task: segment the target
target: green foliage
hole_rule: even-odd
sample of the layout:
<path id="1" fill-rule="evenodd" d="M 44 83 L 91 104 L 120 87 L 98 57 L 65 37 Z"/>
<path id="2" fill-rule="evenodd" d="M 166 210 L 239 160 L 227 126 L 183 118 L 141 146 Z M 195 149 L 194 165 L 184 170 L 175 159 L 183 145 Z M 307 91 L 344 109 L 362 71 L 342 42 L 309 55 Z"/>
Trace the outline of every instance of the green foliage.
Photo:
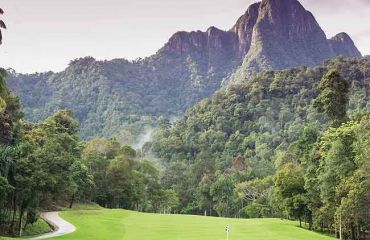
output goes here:
<path id="1" fill-rule="evenodd" d="M 8 234 L 22 236 L 27 227 L 37 222 L 38 216 L 38 210 L 40 206 L 46 208 L 50 205 L 65 201 L 72 197 L 81 196 L 80 192 L 84 192 L 88 190 L 87 184 L 82 184 L 92 180 L 87 172 L 86 167 L 79 162 L 81 152 L 79 148 L 77 135 L 78 125 L 68 111 L 61 110 L 57 112 L 43 122 L 33 125 L 20 121 L 14 122 L 13 139 L 11 143 L 0 145 L 1 158 L 0 159 L 0 183 L 2 194 L 0 198 L 0 232 Z M 16 121 L 15 116 L 11 120 Z"/>
<path id="2" fill-rule="evenodd" d="M 42 219 L 38 219 L 37 221 L 31 224 L 28 224 L 25 229 L 23 233 L 23 236 L 35 236 L 43 234 L 51 231 L 51 229 L 49 225 L 44 221 Z"/>
<path id="3" fill-rule="evenodd" d="M 14 125 L 23 115 L 20 109 L 20 105 L 18 97 L 14 96 L 9 90 L 5 81 L 7 74 L 5 70 L 0 68 L 0 143 L 6 144 L 11 142 L 13 139 L 13 131 Z"/>
<path id="4" fill-rule="evenodd" d="M 347 107 L 349 100 L 349 85 L 348 81 L 343 78 L 337 70 L 331 70 L 323 77 L 320 83 L 319 90 L 320 88 L 320 94 L 317 99 L 315 99 L 314 105 L 319 111 L 324 113 L 330 121 L 331 126 L 337 127 L 346 120 L 347 116 Z"/>
<path id="5" fill-rule="evenodd" d="M 165 166 L 163 181 L 166 187 L 172 188 L 178 193 L 180 200 L 180 209 L 186 209 L 187 213 L 205 214 L 214 211 L 217 203 L 210 194 L 211 188 L 210 182 L 217 182 L 222 173 L 233 175 L 235 185 L 254 180 L 273 176 L 279 168 L 289 164 L 302 165 L 305 171 L 300 175 L 302 189 L 312 189 L 308 192 L 302 191 L 300 196 L 289 200 L 293 209 L 288 209 L 286 205 L 278 205 L 266 186 L 265 193 L 255 200 L 238 199 L 238 189 L 231 195 L 237 203 L 234 209 L 228 211 L 233 215 L 245 214 L 247 210 L 254 216 L 274 216 L 292 210 L 288 215 L 292 217 L 303 216 L 310 222 L 311 213 L 307 210 L 309 206 L 313 207 L 320 203 L 316 202 L 319 184 L 316 175 L 316 170 L 319 166 L 317 158 L 310 157 L 320 135 L 331 123 L 326 121 L 325 114 L 317 112 L 313 105 L 315 100 L 322 97 L 324 83 L 329 81 L 344 81 L 343 78 L 332 78 L 338 74 L 330 70 L 335 69 L 352 84 L 349 93 L 338 98 L 346 102 L 349 97 L 349 105 L 340 109 L 344 115 L 353 116 L 355 112 L 367 108 L 370 101 L 367 80 L 370 76 L 370 64 L 368 60 L 337 58 L 326 63 L 324 67 L 314 68 L 298 68 L 280 71 L 260 73 L 249 79 L 241 79 L 238 84 L 232 84 L 215 93 L 212 98 L 203 100 L 188 110 L 183 118 L 171 124 L 168 120 L 161 119 L 158 130 L 154 132 L 152 142 L 146 146 Z M 245 159 L 245 167 L 237 173 L 233 169 L 233 161 L 239 156 Z M 293 213 L 294 209 L 299 209 L 299 214 Z M 346 89 L 339 88 L 344 94 Z M 338 87 L 347 85 L 343 82 Z M 307 194 L 311 196 L 303 200 Z"/>
<path id="6" fill-rule="evenodd" d="M 275 215 L 276 210 L 271 200 L 273 199 L 273 189 L 274 183 L 272 175 L 264 178 L 260 179 L 247 180 L 247 181 L 239 183 L 236 187 L 236 192 L 238 195 L 238 199 L 244 200 L 246 203 L 245 212 L 247 217 L 253 218 L 270 217 Z"/>
<path id="7" fill-rule="evenodd" d="M 234 205 L 234 197 L 233 197 L 235 185 L 234 180 L 231 175 L 222 175 L 216 178 L 218 179 L 212 184 L 210 191 L 211 196 L 212 196 L 215 203 L 214 207 L 217 212 L 219 216 L 226 217 L 232 216 L 231 215 L 232 211 L 231 211 Z"/>
<path id="8" fill-rule="evenodd" d="M 335 224 L 337 228 L 341 227 L 343 234 L 350 235 L 352 239 L 357 239 L 361 237 L 361 232 L 369 228 L 369 212 L 365 210 L 369 208 L 369 199 L 368 188 L 370 184 L 370 180 L 368 172 L 369 160 L 369 156 L 366 152 L 368 148 L 362 144 L 369 144 L 369 114 L 365 114 L 360 120 L 352 121 L 342 125 L 336 129 L 331 129 L 324 133 L 321 138 L 319 151 L 320 165 L 317 174 L 317 182 L 319 187 L 321 206 L 314 210 L 318 216 L 316 223 L 317 225 L 321 224 L 324 220 Z"/>
<path id="9" fill-rule="evenodd" d="M 368 191 L 370 184 L 369 171 L 369 154 L 365 145 L 369 143 L 369 113 L 365 112 L 336 128 L 331 128 L 322 133 L 318 137 L 311 127 L 305 129 L 298 141 L 292 143 L 285 154 L 289 156 L 288 161 L 280 165 L 276 174 L 275 187 L 277 205 L 289 215 L 301 219 L 303 215 L 309 223 L 309 228 L 329 231 L 334 233 L 338 236 L 342 236 L 353 239 L 360 239 L 364 237 L 369 228 L 369 211 L 365 210 L 369 208 L 369 196 Z M 298 159 L 298 161 L 291 160 Z"/>
<path id="10" fill-rule="evenodd" d="M 212 57 L 196 52 L 184 55 L 165 51 L 161 51 L 151 57 L 134 61 L 128 61 L 124 59 L 117 59 L 110 61 L 98 61 L 90 57 L 73 60 L 64 71 L 57 73 L 18 74 L 10 71 L 9 86 L 21 97 L 27 119 L 34 122 L 43 120 L 56 109 L 71 109 L 74 115 L 81 124 L 80 135 L 83 139 L 88 140 L 98 136 L 109 138 L 114 137 L 123 143 L 134 145 L 146 129 L 156 125 L 159 116 L 174 117 L 182 115 L 187 108 L 204 98 L 208 97 L 220 87 L 222 81 L 237 65 L 240 61 L 233 61 L 227 56 L 221 56 L 218 61 L 212 60 Z"/>
<path id="11" fill-rule="evenodd" d="M 302 167 L 294 163 L 287 163 L 280 167 L 276 173 L 275 182 L 275 186 L 276 196 L 278 200 L 288 217 L 298 218 L 301 226 L 301 221 L 307 210 L 306 197 L 305 195 L 306 191 L 304 187 L 304 171 Z"/>
<path id="12" fill-rule="evenodd" d="M 176 210 L 178 205 L 178 196 L 173 190 L 165 189 L 160 185 L 160 173 L 154 162 L 147 160 L 138 158 L 135 150 L 129 146 L 120 144 L 115 140 L 107 140 L 103 138 L 96 138 L 86 143 L 84 147 L 82 161 L 90 170 L 94 180 L 94 187 L 91 198 L 94 201 L 105 207 L 133 209 L 141 211 L 160 212 L 172 212 Z"/>

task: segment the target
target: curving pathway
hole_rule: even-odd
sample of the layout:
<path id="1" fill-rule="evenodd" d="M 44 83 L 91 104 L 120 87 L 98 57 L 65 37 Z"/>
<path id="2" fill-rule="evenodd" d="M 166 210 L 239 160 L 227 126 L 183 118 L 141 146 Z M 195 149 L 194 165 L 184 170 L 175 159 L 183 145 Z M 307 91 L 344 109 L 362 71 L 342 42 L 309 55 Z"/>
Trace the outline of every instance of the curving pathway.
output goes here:
<path id="1" fill-rule="evenodd" d="M 34 240 L 50 238 L 65 235 L 74 232 L 76 229 L 76 227 L 70 223 L 66 221 L 59 216 L 58 212 L 44 212 L 46 213 L 41 213 L 40 217 L 47 222 L 53 227 L 54 231 L 49 233 L 44 234 L 36 237 L 29 238 L 29 240 Z"/>

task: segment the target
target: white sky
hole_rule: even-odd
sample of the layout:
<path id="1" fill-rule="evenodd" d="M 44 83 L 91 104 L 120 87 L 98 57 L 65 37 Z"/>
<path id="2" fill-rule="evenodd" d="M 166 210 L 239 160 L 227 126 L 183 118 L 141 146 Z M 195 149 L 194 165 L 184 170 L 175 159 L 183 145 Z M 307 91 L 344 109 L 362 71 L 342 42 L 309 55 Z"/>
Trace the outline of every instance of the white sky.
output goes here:
<path id="1" fill-rule="evenodd" d="M 210 26 L 215 26 L 221 29 L 228 30 L 245 11 L 250 4 L 257 0 L 0 0 L 0 6 L 6 12 L 1 18 L 6 22 L 8 29 L 3 34 L 3 44 L 0 48 L 0 66 L 6 68 L 11 67 L 20 72 L 38 72 L 50 70 L 57 71 L 63 70 L 71 60 L 79 57 L 92 56 L 98 59 L 124 58 L 131 59 L 148 56 L 155 53 L 169 38 L 175 32 L 181 30 L 205 30 Z M 316 19 L 329 37 L 343 31 L 349 33 L 362 54 L 370 54 L 370 0 L 301 0 L 302 4 L 315 15 Z"/>

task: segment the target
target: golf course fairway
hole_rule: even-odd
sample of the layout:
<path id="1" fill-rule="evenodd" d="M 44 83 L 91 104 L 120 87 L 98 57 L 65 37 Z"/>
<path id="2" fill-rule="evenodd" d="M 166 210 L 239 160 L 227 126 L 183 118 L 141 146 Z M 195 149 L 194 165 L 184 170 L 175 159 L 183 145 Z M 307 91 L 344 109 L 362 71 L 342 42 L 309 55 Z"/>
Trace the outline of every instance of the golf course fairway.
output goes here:
<path id="1" fill-rule="evenodd" d="M 70 234 L 52 239 L 87 240 L 117 240 L 121 239 L 126 240 L 222 240 L 226 239 L 225 226 L 229 223 L 231 230 L 229 236 L 229 240 L 290 240 L 329 240 L 333 238 L 299 228 L 295 222 L 277 219 L 231 219 L 210 217 L 183 215 L 167 215 L 140 213 L 132 211 L 120 210 L 91 210 L 69 211 L 61 212 L 60 216 L 77 227 L 77 231 Z"/>

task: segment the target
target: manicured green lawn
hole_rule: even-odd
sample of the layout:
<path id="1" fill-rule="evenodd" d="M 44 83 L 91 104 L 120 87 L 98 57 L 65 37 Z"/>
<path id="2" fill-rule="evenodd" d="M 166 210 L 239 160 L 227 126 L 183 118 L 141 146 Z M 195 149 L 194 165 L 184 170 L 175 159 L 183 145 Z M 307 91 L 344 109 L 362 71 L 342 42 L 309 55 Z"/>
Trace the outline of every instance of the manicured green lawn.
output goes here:
<path id="1" fill-rule="evenodd" d="M 121 239 L 126 240 L 222 240 L 226 239 L 225 228 L 226 224 L 230 224 L 231 230 L 229 240 L 250 240 L 334 240 L 332 238 L 297 227 L 297 223 L 289 221 L 276 219 L 231 219 L 183 215 L 166 215 L 139 213 L 125 210 L 105 210 L 96 210 L 66 211 L 61 213 L 62 217 L 74 224 L 77 228 L 76 232 L 54 239 L 87 240 L 117 240 Z"/>

